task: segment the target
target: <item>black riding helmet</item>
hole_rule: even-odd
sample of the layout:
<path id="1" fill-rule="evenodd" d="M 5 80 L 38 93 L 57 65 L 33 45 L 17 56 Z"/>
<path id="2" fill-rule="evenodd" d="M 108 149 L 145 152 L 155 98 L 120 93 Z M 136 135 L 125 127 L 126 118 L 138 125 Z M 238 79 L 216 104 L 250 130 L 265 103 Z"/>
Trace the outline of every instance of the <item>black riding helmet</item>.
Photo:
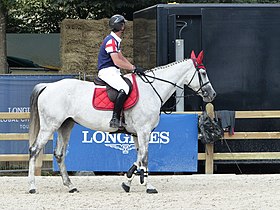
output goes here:
<path id="1" fill-rule="evenodd" d="M 125 25 L 126 19 L 121 15 L 115 15 L 111 17 L 109 21 L 109 25 L 111 29 L 113 32 L 117 32 L 121 30 L 123 25 L 124 23 Z"/>

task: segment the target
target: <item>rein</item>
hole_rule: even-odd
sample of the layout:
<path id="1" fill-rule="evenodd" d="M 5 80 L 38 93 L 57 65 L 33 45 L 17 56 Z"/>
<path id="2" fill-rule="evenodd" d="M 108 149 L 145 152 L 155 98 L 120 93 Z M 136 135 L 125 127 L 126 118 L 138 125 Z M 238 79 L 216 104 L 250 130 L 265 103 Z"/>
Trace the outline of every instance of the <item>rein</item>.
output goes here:
<path id="1" fill-rule="evenodd" d="M 147 77 L 151 78 L 164 82 L 171 84 L 176 87 L 181 89 L 185 89 L 184 88 L 179 86 L 175 83 L 171 82 L 167 80 L 155 77 L 156 76 L 143 75 L 147 80 L 148 81 Z"/>
<path id="2" fill-rule="evenodd" d="M 155 92 L 159 98 L 161 102 L 161 108 L 163 105 L 163 101 L 157 90 L 156 90 L 152 84 L 155 80 L 161 81 L 167 83 L 168 83 L 182 90 L 185 88 L 177 85 L 177 84 L 167 80 L 153 76 L 147 75 L 146 74 L 142 75 L 138 74 L 138 75 L 142 80 L 145 84 L 146 83 L 150 84 L 152 88 Z M 199 66 L 196 66 L 196 70 L 193 75 L 191 79 L 187 85 L 188 88 L 189 86 L 193 80 L 197 72 L 199 78 L 200 88 L 196 91 L 193 93 L 196 95 L 201 91 L 203 92 L 202 88 L 208 84 L 210 83 L 210 81 L 206 82 L 207 83 L 202 84 L 202 79 L 200 74 L 199 73 Z M 175 105 L 170 108 L 171 109 L 173 109 L 180 100 L 182 96 L 181 95 L 178 101 Z M 163 111 L 165 114 L 172 113 L 172 111 L 169 112 Z M 153 81 L 149 81 L 148 77 L 153 79 Z M 155 73 L 153 72 L 152 72 L 153 74 Z"/>
<path id="3" fill-rule="evenodd" d="M 163 104 L 163 101 L 161 97 L 157 91 L 152 84 L 154 81 L 150 82 L 147 77 L 154 78 L 152 79 L 157 79 L 161 81 L 163 81 L 163 79 L 158 78 L 154 77 L 144 74 L 142 75 L 138 74 L 138 75 L 142 80 L 145 84 L 146 83 L 150 84 L 152 88 L 155 92 L 159 98 L 161 102 L 161 108 Z M 145 81 L 144 79 L 145 77 Z M 167 82 L 169 82 L 168 80 Z"/>
<path id="4" fill-rule="evenodd" d="M 150 76 L 145 74 L 143 75 L 138 74 L 138 75 L 142 80 L 145 84 L 146 83 L 150 84 L 152 88 L 155 92 L 159 98 L 161 102 L 161 108 L 163 105 L 163 101 L 157 90 L 156 90 L 152 84 L 154 81 L 154 80 L 158 80 L 163 82 L 168 83 L 174 86 L 175 87 L 182 89 L 184 89 L 184 88 L 177 85 L 177 84 L 164 79 L 159 78 L 154 76 Z M 148 78 L 152 78 L 153 80 L 153 81 L 149 81 Z"/>

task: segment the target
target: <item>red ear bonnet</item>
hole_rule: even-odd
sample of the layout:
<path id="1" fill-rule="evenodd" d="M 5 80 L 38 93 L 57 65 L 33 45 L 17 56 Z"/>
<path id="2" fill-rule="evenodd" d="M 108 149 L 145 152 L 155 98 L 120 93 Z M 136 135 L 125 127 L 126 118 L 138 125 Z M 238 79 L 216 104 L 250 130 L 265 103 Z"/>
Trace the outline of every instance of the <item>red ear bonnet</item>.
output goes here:
<path id="1" fill-rule="evenodd" d="M 192 50 L 191 55 L 191 59 L 195 59 L 196 61 L 196 56 L 194 52 L 194 50 Z"/>
<path id="2" fill-rule="evenodd" d="M 202 59 L 203 61 L 204 54 L 203 49 L 199 54 L 197 58 L 197 63 L 200 65 L 202 65 Z"/>

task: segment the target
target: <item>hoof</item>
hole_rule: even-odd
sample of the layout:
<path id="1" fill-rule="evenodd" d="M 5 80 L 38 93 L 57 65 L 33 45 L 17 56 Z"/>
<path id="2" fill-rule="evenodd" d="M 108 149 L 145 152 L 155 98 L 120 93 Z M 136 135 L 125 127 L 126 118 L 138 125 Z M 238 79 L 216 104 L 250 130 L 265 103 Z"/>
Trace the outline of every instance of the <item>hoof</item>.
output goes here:
<path id="1" fill-rule="evenodd" d="M 29 192 L 31 194 L 35 194 L 36 192 L 36 190 L 34 189 L 30 189 Z"/>
<path id="2" fill-rule="evenodd" d="M 127 185 L 123 182 L 121 186 L 122 186 L 122 188 L 126 191 L 124 192 L 129 192 L 130 190 L 130 186 Z"/>
<path id="3" fill-rule="evenodd" d="M 145 191 L 149 194 L 155 194 L 159 192 L 155 189 L 148 189 Z"/>
<path id="4" fill-rule="evenodd" d="M 73 193 L 78 192 L 76 193 L 80 192 L 76 189 L 78 188 L 72 188 L 74 189 L 69 190 L 69 193 Z"/>

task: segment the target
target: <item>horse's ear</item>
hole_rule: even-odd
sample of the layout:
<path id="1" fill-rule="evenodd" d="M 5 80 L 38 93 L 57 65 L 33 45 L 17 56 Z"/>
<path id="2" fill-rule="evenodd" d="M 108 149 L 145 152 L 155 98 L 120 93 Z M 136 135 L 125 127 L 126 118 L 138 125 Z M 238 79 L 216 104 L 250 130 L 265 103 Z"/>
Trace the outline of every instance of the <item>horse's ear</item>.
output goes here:
<path id="1" fill-rule="evenodd" d="M 202 64 L 202 59 L 203 61 L 204 54 L 203 49 L 199 54 L 197 58 L 197 62 L 198 64 Z"/>
<path id="2" fill-rule="evenodd" d="M 191 55 L 191 59 L 196 59 L 196 56 L 194 50 L 192 50 Z"/>

